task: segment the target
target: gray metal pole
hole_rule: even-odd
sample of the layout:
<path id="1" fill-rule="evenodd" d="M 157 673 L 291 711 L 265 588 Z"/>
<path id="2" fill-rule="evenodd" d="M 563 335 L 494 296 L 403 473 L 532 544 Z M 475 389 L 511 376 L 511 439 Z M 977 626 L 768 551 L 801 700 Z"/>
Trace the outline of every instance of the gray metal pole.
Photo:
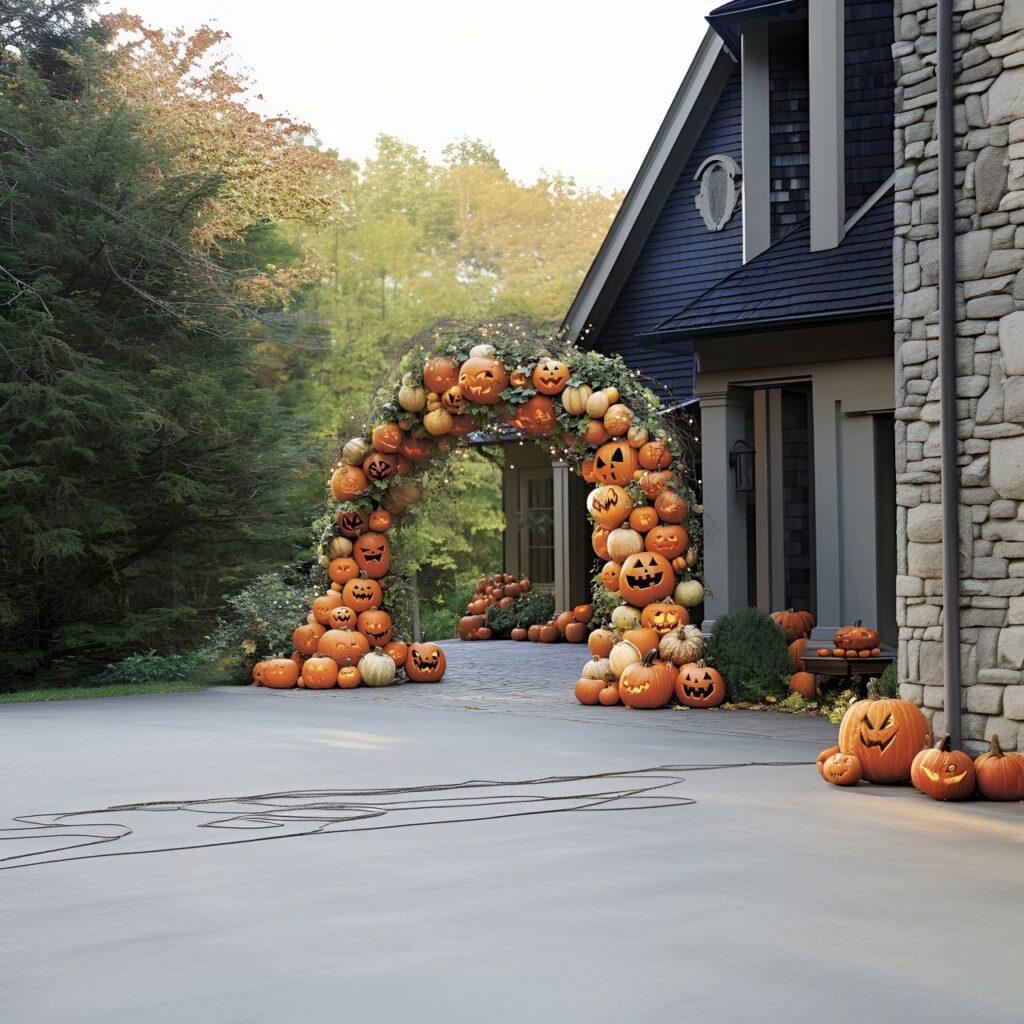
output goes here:
<path id="1" fill-rule="evenodd" d="M 946 726 L 954 748 L 961 747 L 961 687 L 959 577 L 959 472 L 957 464 L 956 319 L 955 202 L 953 40 L 953 0 L 940 0 L 938 7 L 938 50 L 936 119 L 938 136 L 939 214 L 940 263 L 939 270 L 939 357 L 941 436 L 941 497 L 943 513 L 943 653 Z"/>

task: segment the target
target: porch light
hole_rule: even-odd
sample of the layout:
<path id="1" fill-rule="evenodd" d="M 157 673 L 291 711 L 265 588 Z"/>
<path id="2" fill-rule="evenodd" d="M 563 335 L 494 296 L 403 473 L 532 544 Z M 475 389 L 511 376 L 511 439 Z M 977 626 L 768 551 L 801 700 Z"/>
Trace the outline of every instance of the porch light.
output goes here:
<path id="1" fill-rule="evenodd" d="M 740 492 L 746 492 L 755 490 L 754 477 L 754 462 L 755 450 L 749 446 L 745 440 L 739 439 L 733 445 L 729 455 L 729 465 L 734 471 L 734 479 L 735 489 Z"/>

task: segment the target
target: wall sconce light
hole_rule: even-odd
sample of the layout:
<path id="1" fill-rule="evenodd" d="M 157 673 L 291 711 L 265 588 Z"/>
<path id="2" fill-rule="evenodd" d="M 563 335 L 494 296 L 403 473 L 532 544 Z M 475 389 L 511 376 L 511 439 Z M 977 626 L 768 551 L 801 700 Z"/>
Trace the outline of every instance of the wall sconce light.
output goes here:
<path id="1" fill-rule="evenodd" d="M 734 481 L 735 489 L 740 492 L 747 492 L 755 490 L 754 475 L 754 462 L 755 450 L 748 445 L 745 440 L 739 439 L 733 445 L 729 455 L 729 465 L 734 471 Z"/>

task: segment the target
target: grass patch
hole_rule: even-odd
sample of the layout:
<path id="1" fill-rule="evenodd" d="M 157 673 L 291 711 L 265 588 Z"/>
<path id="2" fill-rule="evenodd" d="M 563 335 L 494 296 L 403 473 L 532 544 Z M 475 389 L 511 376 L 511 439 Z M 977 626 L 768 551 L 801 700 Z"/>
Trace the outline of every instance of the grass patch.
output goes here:
<path id="1" fill-rule="evenodd" d="M 55 688 L 45 688 L 6 693 L 0 693 L 0 704 L 106 698 L 111 697 L 136 696 L 178 692 L 191 692 L 209 689 L 209 684 L 191 682 L 187 680 L 179 680 Z"/>

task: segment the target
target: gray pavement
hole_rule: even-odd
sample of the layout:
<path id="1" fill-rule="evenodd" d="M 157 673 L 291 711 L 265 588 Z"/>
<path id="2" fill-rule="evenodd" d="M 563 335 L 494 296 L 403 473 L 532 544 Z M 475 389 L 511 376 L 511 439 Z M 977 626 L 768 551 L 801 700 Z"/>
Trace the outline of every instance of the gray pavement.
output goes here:
<path id="1" fill-rule="evenodd" d="M 749 762 L 810 762 L 837 732 L 827 721 L 755 712 L 637 711 L 580 707 L 570 694 L 585 648 L 502 643 L 450 644 L 446 682 L 375 690 L 307 692 L 238 689 L 111 700 L 6 706 L 0 710 L 0 827 L 18 827 L 11 817 L 160 801 L 160 809 L 104 811 L 43 828 L 41 839 L 0 842 L 0 856 L 90 857 L 1 872 L 0 1019 L 11 1024 L 161 1022 L 649 1021 L 886 1022 L 1024 1020 L 1024 816 L 1020 805 L 939 805 L 905 788 L 834 789 L 821 783 L 812 764 L 646 772 L 626 778 L 527 784 L 540 777 Z M 292 791 L 435 786 L 471 779 L 511 781 L 515 786 L 415 794 L 293 795 Z M 619 794 L 656 784 L 667 783 L 659 807 L 636 792 L 605 808 L 635 808 L 621 813 L 584 809 L 597 792 Z M 338 801 L 380 807 L 380 817 L 339 823 Z M 54 848 L 121 834 L 114 842 L 55 853 Z M 289 838 L 224 846 L 210 844 L 288 832 Z M 260 804 L 234 797 L 284 793 Z"/>

